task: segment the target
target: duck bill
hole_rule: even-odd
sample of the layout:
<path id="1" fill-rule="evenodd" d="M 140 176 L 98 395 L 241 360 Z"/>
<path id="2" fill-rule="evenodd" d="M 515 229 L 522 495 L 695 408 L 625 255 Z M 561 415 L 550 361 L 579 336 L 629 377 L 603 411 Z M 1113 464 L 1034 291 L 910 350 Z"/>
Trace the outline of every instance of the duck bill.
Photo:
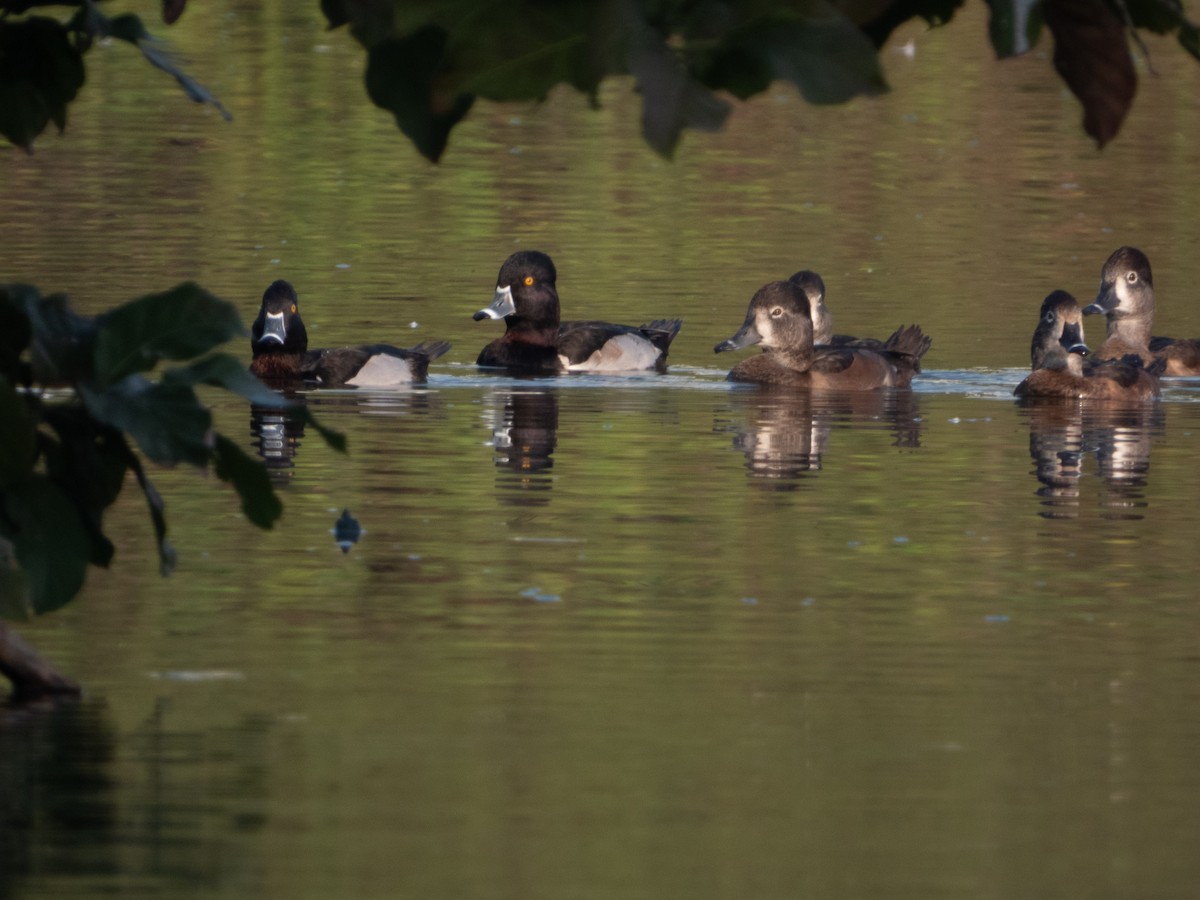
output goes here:
<path id="1" fill-rule="evenodd" d="M 1094 302 L 1083 308 L 1082 315 L 1108 314 L 1116 310 L 1119 305 L 1119 300 L 1114 284 L 1104 284 Z"/>
<path id="2" fill-rule="evenodd" d="M 511 289 L 507 286 L 502 287 L 498 286 L 492 301 L 490 305 L 480 310 L 473 315 L 473 321 L 479 321 L 485 319 L 503 319 L 508 316 L 514 315 L 516 311 Z"/>
<path id="3" fill-rule="evenodd" d="M 714 352 L 719 353 L 731 350 L 738 350 L 762 342 L 762 337 L 752 321 L 748 321 L 737 333 L 730 338 L 714 346 Z"/>
<path id="4" fill-rule="evenodd" d="M 263 317 L 263 332 L 257 342 L 261 344 L 274 342 L 282 345 L 287 343 L 287 337 L 283 313 L 266 313 Z"/>
<path id="5" fill-rule="evenodd" d="M 1062 347 L 1069 353 L 1075 353 L 1086 356 L 1090 350 L 1084 343 L 1081 329 L 1079 323 L 1071 323 L 1064 325 L 1059 342 Z"/>

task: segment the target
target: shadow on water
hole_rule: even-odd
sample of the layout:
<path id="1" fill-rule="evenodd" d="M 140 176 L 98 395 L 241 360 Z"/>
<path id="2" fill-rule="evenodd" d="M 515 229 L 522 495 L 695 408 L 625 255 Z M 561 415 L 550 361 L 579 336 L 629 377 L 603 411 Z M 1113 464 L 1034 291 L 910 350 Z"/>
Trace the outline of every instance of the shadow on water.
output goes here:
<path id="1" fill-rule="evenodd" d="M 831 432 L 837 428 L 848 427 L 885 429 L 891 433 L 893 447 L 916 448 L 921 446 L 921 420 L 918 397 L 909 391 L 888 391 L 857 393 L 821 393 L 764 389 L 734 390 L 736 417 L 747 422 L 724 423 L 719 421 L 714 429 L 733 431 L 733 447 L 745 455 L 747 469 L 756 482 L 771 490 L 794 490 L 805 485 L 806 480 L 824 468 Z"/>
<path id="2" fill-rule="evenodd" d="M 0 708 L 0 897 L 21 897 L 27 882 L 43 885 L 40 895 L 71 896 L 119 870 L 126 886 L 178 896 L 202 886 L 225 882 L 228 874 L 214 860 L 237 869 L 238 844 L 265 825 L 262 750 L 268 728 L 264 720 L 253 715 L 225 734 L 180 728 L 169 697 L 160 696 L 143 722 L 121 739 L 107 704 L 94 700 L 60 699 Z M 167 673 L 165 679 L 202 678 L 205 673 Z M 197 767 L 208 772 L 196 783 Z"/>
<path id="3" fill-rule="evenodd" d="M 1034 474 L 1041 486 L 1035 491 L 1045 508 L 1039 514 L 1047 518 L 1073 518 L 1078 515 L 1083 495 L 1086 457 L 1094 456 L 1100 491 L 1098 501 L 1103 517 L 1117 519 L 1142 519 L 1147 505 L 1145 495 L 1149 474 L 1151 449 L 1154 438 L 1164 433 L 1164 414 L 1160 405 L 1120 406 L 1094 402 L 1083 404 L 1076 401 L 1041 400 L 1020 402 L 1020 412 L 1028 421 L 1030 432 L 1030 454 L 1035 465 Z"/>

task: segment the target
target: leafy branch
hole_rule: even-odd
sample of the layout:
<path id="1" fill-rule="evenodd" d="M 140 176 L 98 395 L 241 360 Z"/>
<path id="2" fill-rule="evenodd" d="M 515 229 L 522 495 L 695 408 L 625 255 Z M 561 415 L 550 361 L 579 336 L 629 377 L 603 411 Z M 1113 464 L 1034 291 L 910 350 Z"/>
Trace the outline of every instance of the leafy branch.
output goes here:
<path id="1" fill-rule="evenodd" d="M 262 406 L 291 407 L 282 397 L 254 378 L 236 358 L 214 349 L 245 331 L 234 307 L 189 282 L 166 292 L 148 295 L 94 318 L 74 314 L 65 295 L 43 296 L 27 285 L 0 286 L 0 443 L 0 613 L 10 617 L 44 613 L 66 604 L 82 586 L 88 564 L 107 567 L 115 551 L 102 526 L 103 514 L 116 500 L 130 472 L 147 502 L 163 574 L 174 568 L 175 552 L 168 540 L 164 503 L 145 470 L 142 458 L 164 465 L 183 463 L 211 469 L 238 492 L 243 512 L 254 525 L 269 529 L 283 511 L 263 465 L 214 429 L 210 410 L 200 403 L 194 388 L 202 384 L 224 389 Z M 343 436 L 315 424 L 305 407 L 295 409 L 336 449 L 345 449 Z M 183 364 L 164 369 L 157 381 L 147 375 L 164 360 Z"/>
<path id="2" fill-rule="evenodd" d="M 149 33 L 138 16 L 128 13 L 110 17 L 100 11 L 94 0 L 0 0 L 0 134 L 16 145 L 32 151 L 33 142 L 52 122 L 60 132 L 66 128 L 67 108 L 85 83 L 84 55 L 98 39 L 113 38 L 134 45 L 152 65 L 172 76 L 192 101 L 213 105 L 227 121 L 232 116 L 208 90 L 185 73 L 161 41 Z M 43 15 L 27 15 L 31 9 L 51 6 L 76 10 L 66 23 Z M 163 20 L 170 25 L 182 12 L 187 0 L 163 0 Z"/>

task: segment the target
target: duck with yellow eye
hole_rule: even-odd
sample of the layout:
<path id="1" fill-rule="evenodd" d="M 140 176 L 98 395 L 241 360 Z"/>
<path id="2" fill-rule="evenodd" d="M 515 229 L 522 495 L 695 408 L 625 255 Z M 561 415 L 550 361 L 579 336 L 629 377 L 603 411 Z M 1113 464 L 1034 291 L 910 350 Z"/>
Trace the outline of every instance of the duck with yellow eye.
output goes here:
<path id="1" fill-rule="evenodd" d="M 907 388 L 914 374 L 920 372 L 920 360 L 932 342 L 916 325 L 898 328 L 878 349 L 853 346 L 814 346 L 809 300 L 802 288 L 793 282 L 777 281 L 765 285 L 752 298 L 742 327 L 733 337 L 716 345 L 713 350 L 718 353 L 759 344 L 764 352 L 737 365 L 727 376 L 730 381 L 788 385 L 817 389 L 860 391 L 890 387 Z"/>
<path id="2" fill-rule="evenodd" d="M 401 348 L 383 344 L 377 344 L 309 350 L 306 329 L 298 309 L 298 297 L 291 283 L 281 279 L 274 282 L 264 292 L 259 312 L 252 327 L 252 360 L 249 371 L 275 387 L 303 382 L 321 386 L 390 387 L 426 381 L 429 363 L 449 350 L 450 344 L 444 341 L 428 341 L 411 348 Z"/>
<path id="3" fill-rule="evenodd" d="M 501 267 L 492 303 L 474 314 L 474 320 L 504 319 L 506 334 L 483 347 L 476 364 L 526 374 L 556 374 L 568 372 L 626 372 L 644 370 L 664 371 L 669 346 L 681 327 L 681 319 L 657 320 L 637 327 L 597 321 L 561 321 L 555 267 L 549 256 L 537 251 L 521 251 L 510 256 Z"/>

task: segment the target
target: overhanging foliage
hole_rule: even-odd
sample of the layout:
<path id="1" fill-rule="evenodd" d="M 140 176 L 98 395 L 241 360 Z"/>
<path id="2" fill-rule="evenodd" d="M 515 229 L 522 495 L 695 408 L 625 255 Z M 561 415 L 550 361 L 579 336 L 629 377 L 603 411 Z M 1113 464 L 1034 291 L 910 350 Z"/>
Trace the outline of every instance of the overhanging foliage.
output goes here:
<path id="1" fill-rule="evenodd" d="M 163 573 L 170 572 L 176 555 L 167 538 L 164 504 L 146 473 L 141 457 L 166 466 L 181 463 L 209 467 L 237 490 L 246 517 L 258 527 L 270 527 L 283 511 L 262 464 L 213 429 L 211 414 L 195 394 L 196 385 L 211 385 L 237 394 L 256 404 L 281 407 L 289 404 L 247 372 L 241 361 L 213 349 L 244 332 L 234 307 L 190 283 L 127 303 L 95 319 L 74 314 L 65 295 L 43 296 L 27 285 L 0 286 L 0 614 L 13 617 L 46 612 L 69 602 L 82 585 L 88 565 L 108 566 L 114 550 L 102 527 L 103 516 L 132 472 L 147 502 Z M 302 406 L 299 411 L 333 447 L 344 449 L 343 437 L 316 425 Z M 147 375 L 163 360 L 184 363 L 164 370 L 156 381 Z"/>

